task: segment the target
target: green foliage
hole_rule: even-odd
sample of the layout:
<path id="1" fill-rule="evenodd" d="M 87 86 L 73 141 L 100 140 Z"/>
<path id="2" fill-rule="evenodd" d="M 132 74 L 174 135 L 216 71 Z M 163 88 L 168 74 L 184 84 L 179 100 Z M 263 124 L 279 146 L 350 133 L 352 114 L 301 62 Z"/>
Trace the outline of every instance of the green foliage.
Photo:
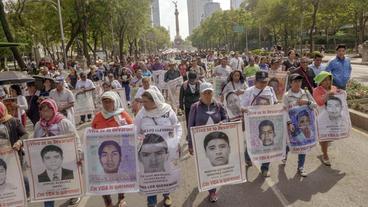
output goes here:
<path id="1" fill-rule="evenodd" d="M 236 10 L 219 12 L 204 20 L 200 26 L 196 28 L 190 38 L 194 46 L 201 48 L 215 47 L 224 48 L 231 50 L 241 50 L 245 48 L 245 33 L 234 33 L 231 29 L 235 22 L 246 27 L 248 34 L 248 41 L 251 48 L 256 48 L 269 47 L 276 44 L 282 44 L 285 48 L 294 47 L 299 47 L 300 42 L 306 43 L 310 44 L 309 35 L 311 31 L 314 35 L 312 41 L 316 38 L 316 41 L 320 44 L 330 45 L 344 42 L 353 46 L 358 43 L 363 42 L 364 36 L 364 30 L 366 22 L 368 22 L 368 0 L 281 0 L 246 0 L 242 5 L 242 9 Z M 318 5 L 316 20 L 316 24 L 313 30 L 312 29 L 314 5 Z M 353 28 L 342 31 L 340 27 L 353 24 Z M 362 35 L 363 37 L 357 37 Z"/>

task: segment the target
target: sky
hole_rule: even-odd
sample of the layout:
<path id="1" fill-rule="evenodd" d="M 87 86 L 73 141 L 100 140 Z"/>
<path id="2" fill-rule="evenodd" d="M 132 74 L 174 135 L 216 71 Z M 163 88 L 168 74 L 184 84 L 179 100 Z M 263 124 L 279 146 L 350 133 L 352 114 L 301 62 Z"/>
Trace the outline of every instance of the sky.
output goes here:
<path id="1" fill-rule="evenodd" d="M 173 5 L 172 0 L 159 0 L 160 8 L 160 24 L 167 29 L 169 28 L 170 30 L 170 34 L 171 40 L 174 40 L 175 35 L 176 31 L 175 27 L 175 13 L 174 15 L 175 10 L 174 3 Z M 188 19 L 187 4 L 187 0 L 175 0 L 178 2 L 179 20 L 179 28 L 182 39 L 185 39 L 188 35 L 189 37 Z M 229 10 L 230 8 L 230 0 L 213 0 L 213 2 L 219 2 L 222 10 Z"/>

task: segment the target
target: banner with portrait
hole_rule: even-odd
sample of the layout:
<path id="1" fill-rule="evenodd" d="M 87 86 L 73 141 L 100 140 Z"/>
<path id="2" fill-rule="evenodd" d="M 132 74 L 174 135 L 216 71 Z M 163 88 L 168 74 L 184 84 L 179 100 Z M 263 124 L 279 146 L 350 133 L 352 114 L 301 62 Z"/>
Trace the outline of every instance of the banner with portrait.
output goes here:
<path id="1" fill-rule="evenodd" d="M 191 132 L 192 136 L 197 174 L 198 187 L 201 192 L 221 186 L 232 184 L 241 183 L 246 181 L 244 155 L 243 135 L 241 122 L 230 122 L 230 123 L 192 127 Z"/>
<path id="2" fill-rule="evenodd" d="M 30 139 L 24 141 L 24 146 L 27 162 L 30 167 L 28 171 L 28 175 L 30 186 L 30 197 L 32 202 L 48 201 L 78 197 L 82 196 L 82 184 L 81 171 L 77 164 L 78 159 L 76 138 L 73 134 L 69 136 L 59 136 L 42 138 Z"/>
<path id="3" fill-rule="evenodd" d="M 122 107 L 126 109 L 128 108 L 128 105 L 126 95 L 125 88 L 119 88 L 117 89 L 113 89 L 113 91 L 117 92 L 120 98 L 121 104 L 122 102 Z"/>
<path id="4" fill-rule="evenodd" d="M 87 128 L 85 132 L 84 148 L 85 156 L 85 173 L 86 195 L 104 195 L 128 192 L 138 192 L 137 157 L 135 140 L 134 125 L 128 125 L 114 128 L 98 129 Z"/>
<path id="5" fill-rule="evenodd" d="M 271 162 L 277 160 L 282 160 L 285 154 L 286 148 L 286 139 L 287 135 L 286 126 L 287 121 L 283 106 L 282 104 L 281 104 L 266 106 L 267 105 L 259 106 L 254 106 L 248 107 L 248 113 L 244 113 L 245 127 L 245 138 L 247 150 L 250 157 L 253 162 L 260 163 L 264 163 Z"/>
<path id="6" fill-rule="evenodd" d="M 230 120 L 231 121 L 235 120 L 239 120 L 242 116 L 241 108 L 240 103 L 240 98 L 236 93 L 235 91 L 232 91 L 225 94 L 224 99 L 224 104 L 225 108 L 227 111 L 228 116 Z"/>
<path id="7" fill-rule="evenodd" d="M 95 108 L 93 96 L 92 92 L 78 93 L 78 90 L 73 90 L 73 93 L 75 97 L 75 101 L 74 106 L 75 116 L 78 116 L 88 114 L 93 114 L 95 110 Z"/>
<path id="8" fill-rule="evenodd" d="M 332 96 L 329 96 L 324 107 L 320 108 L 318 118 L 318 135 L 319 141 L 332 141 L 345 138 L 351 137 L 351 130 L 352 128 L 350 116 L 346 99 L 347 97 L 345 90 L 341 92 Z"/>
<path id="9" fill-rule="evenodd" d="M 179 185 L 180 170 L 179 163 L 179 140 L 176 135 L 176 126 L 153 126 L 143 130 L 143 134 L 138 137 L 139 142 L 138 147 L 139 173 L 140 171 L 139 180 L 140 193 L 141 192 L 147 195 L 154 195 L 164 193 L 169 193 L 175 191 Z"/>
<path id="10" fill-rule="evenodd" d="M 160 89 L 160 90 L 165 89 L 166 89 L 166 82 L 164 82 L 164 78 L 166 71 L 167 70 L 158 70 L 156 71 L 152 71 L 153 85 L 154 85 Z"/>
<path id="11" fill-rule="evenodd" d="M 174 110 L 177 110 L 179 107 L 179 100 L 180 90 L 183 83 L 183 78 L 181 77 L 179 77 L 175 79 L 170 81 L 167 83 L 168 87 L 168 92 L 169 98 Z"/>
<path id="12" fill-rule="evenodd" d="M 8 147 L 0 148 L 0 206 L 13 207 L 21 207 L 26 206 L 27 200 L 25 191 L 24 178 L 23 180 L 22 170 L 17 152 L 12 149 L 13 148 Z"/>
<path id="13" fill-rule="evenodd" d="M 287 91 L 288 77 L 288 73 L 285 71 L 281 71 L 279 72 L 275 72 L 269 73 L 269 79 L 268 85 L 274 89 L 276 95 L 278 100 L 281 102 L 283 98 L 283 96 L 286 92 Z"/>
<path id="14" fill-rule="evenodd" d="M 289 138 L 289 145 L 290 151 L 294 153 L 303 154 L 307 153 L 310 149 L 316 145 L 317 139 L 317 124 L 316 119 L 315 112 L 307 106 L 303 105 L 305 106 L 300 106 L 291 108 L 288 112 L 291 124 L 289 126 L 292 131 L 288 130 Z"/>
<path id="15" fill-rule="evenodd" d="M 227 78 L 225 77 L 216 77 L 213 79 L 214 83 L 214 92 L 215 98 L 217 98 L 221 96 L 222 92 L 222 90 L 226 84 L 227 80 Z"/>

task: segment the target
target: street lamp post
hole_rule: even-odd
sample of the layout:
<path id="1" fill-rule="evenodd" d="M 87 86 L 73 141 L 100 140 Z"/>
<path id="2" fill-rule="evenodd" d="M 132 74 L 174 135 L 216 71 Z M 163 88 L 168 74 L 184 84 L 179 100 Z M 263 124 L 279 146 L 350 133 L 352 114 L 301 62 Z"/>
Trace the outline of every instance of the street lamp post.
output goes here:
<path id="1" fill-rule="evenodd" d="M 63 19 L 62 21 L 62 17 L 61 10 L 60 0 L 57 0 L 57 6 L 59 18 L 60 26 L 61 38 L 62 48 L 64 60 L 64 69 L 67 69 L 67 56 L 65 47 L 64 38 Z"/>

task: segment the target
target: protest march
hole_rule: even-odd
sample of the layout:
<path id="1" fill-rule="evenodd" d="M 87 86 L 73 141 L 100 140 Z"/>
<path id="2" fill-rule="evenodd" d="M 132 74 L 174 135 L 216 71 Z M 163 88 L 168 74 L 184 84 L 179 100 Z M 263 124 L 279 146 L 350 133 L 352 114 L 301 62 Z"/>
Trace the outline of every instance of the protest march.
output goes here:
<path id="1" fill-rule="evenodd" d="M 335 70 L 341 69 L 330 66 L 327 70 L 314 74 L 307 64 L 310 59 L 301 56 L 297 67 L 289 68 L 273 65 L 283 61 L 282 57 L 270 55 L 267 70 L 261 70 L 243 61 L 255 58 L 251 54 L 240 56 L 234 53 L 217 55 L 189 53 L 183 51 L 178 54 L 145 56 L 127 61 L 107 63 L 99 59 L 87 69 L 52 70 L 42 66 L 42 76 L 36 77 L 42 82 L 41 86 L 33 81 L 11 84 L 7 95 L 0 99 L 0 206 L 15 207 L 41 202 L 47 207 L 53 207 L 56 201 L 62 199 L 68 200 L 69 205 L 77 205 L 83 196 L 96 196 L 103 200 L 106 207 L 129 207 L 126 198 L 137 192 L 147 197 L 147 207 L 158 206 L 158 195 L 163 197 L 162 206 L 176 206 L 174 193 L 184 185 L 185 179 L 181 165 L 185 147 L 196 168 L 191 173 L 196 174 L 198 193 L 208 192 L 208 202 L 215 203 L 220 199 L 219 188 L 247 182 L 247 169 L 253 166 L 259 169 L 261 178 L 270 178 L 270 169 L 279 162 L 286 166 L 288 156 L 298 155 L 297 177 L 307 178 L 309 169 L 305 164 L 305 159 L 316 159 L 307 156 L 313 148 L 321 147 L 321 162 L 328 167 L 335 161 L 330 158 L 328 152 L 329 143 L 352 137 L 352 124 L 349 115 L 345 85 L 335 85 Z M 230 63 L 241 59 L 242 64 L 233 69 Z M 337 51 L 346 49 L 345 45 L 338 45 Z M 82 135 L 77 133 L 83 127 Z"/>

